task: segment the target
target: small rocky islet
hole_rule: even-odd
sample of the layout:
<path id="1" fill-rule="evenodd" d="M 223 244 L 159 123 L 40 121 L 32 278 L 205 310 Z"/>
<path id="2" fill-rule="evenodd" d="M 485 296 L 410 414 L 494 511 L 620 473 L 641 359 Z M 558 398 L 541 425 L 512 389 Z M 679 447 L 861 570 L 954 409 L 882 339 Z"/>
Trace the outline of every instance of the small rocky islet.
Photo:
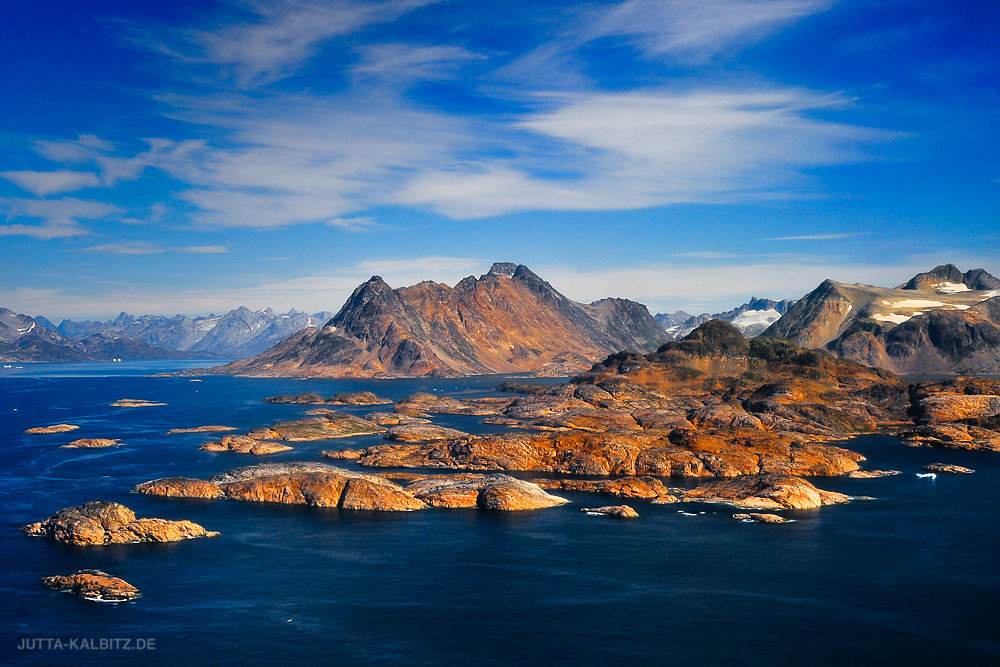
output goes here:
<path id="1" fill-rule="evenodd" d="M 71 593 L 79 598 L 92 601 L 117 603 L 131 601 L 141 596 L 141 592 L 136 587 L 125 581 L 100 570 L 86 569 L 77 572 L 71 575 L 58 575 L 42 577 L 40 581 L 42 585 L 56 591 Z"/>
<path id="2" fill-rule="evenodd" d="M 50 538 L 55 541 L 80 546 L 88 546 L 150 542 L 171 542 L 202 537 L 213 537 L 219 534 L 187 520 L 176 521 L 157 518 L 137 518 L 131 509 L 117 502 L 93 501 L 82 505 L 64 509 L 41 521 L 24 526 L 21 531 L 27 535 Z"/>
<path id="3" fill-rule="evenodd" d="M 79 425 L 67 424 L 56 424 L 54 425 L 39 427 L 33 427 L 25 430 L 25 434 L 57 434 L 69 432 L 80 429 Z"/>

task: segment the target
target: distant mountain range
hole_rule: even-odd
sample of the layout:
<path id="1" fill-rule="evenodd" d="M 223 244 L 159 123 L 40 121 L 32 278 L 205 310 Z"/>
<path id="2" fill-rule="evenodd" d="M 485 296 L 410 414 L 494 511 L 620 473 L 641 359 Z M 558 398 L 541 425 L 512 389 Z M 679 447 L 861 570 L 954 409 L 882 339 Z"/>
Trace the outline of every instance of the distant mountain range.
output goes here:
<path id="1" fill-rule="evenodd" d="M 179 314 L 172 317 L 150 315 L 134 316 L 123 313 L 109 321 L 80 321 L 64 320 L 57 326 L 44 317 L 31 317 L 0 308 L 0 357 L 5 361 L 70 361 L 115 359 L 196 358 L 215 356 L 230 358 L 246 357 L 262 352 L 289 335 L 307 327 L 321 325 L 331 317 L 332 313 L 322 312 L 311 315 L 294 310 L 280 315 L 269 308 L 256 311 L 241 306 L 225 314 L 191 318 Z"/>
<path id="2" fill-rule="evenodd" d="M 796 302 L 754 298 L 733 310 L 715 314 L 662 313 L 653 318 L 642 304 L 613 297 L 587 304 L 571 301 L 526 267 L 499 262 L 479 278 L 468 276 L 453 287 L 428 281 L 394 290 L 377 275 L 358 287 L 337 314 L 237 310 L 198 318 L 121 315 L 107 322 L 65 320 L 58 325 L 0 308 L 0 361 L 66 361 L 224 356 L 242 359 L 212 372 L 269 376 L 453 376 L 484 373 L 529 372 L 541 375 L 567 375 L 586 369 L 609 354 L 620 350 L 647 351 L 666 341 L 679 339 L 710 319 L 721 319 L 738 327 L 745 335 L 787 339 L 802 347 L 823 349 L 835 355 L 902 374 L 955 373 L 1000 373 L 1000 280 L 980 268 L 964 272 L 951 264 L 939 266 L 894 288 L 826 281 Z"/>
<path id="3" fill-rule="evenodd" d="M 508 263 L 495 263 L 486 275 L 467 277 L 453 287 L 428 281 L 394 290 L 377 275 L 358 287 L 340 310 L 324 327 L 302 330 L 261 355 L 211 370 L 220 373 L 248 375 L 287 375 L 376 377 L 395 376 L 446 376 L 506 372 L 532 372 L 545 375 L 564 375 L 584 370 L 613 352 L 625 349 L 652 351 L 668 337 L 642 304 L 622 299 L 607 298 L 587 305 L 571 301 L 526 267 Z"/>
<path id="4" fill-rule="evenodd" d="M 79 340 L 95 333 L 111 334 L 130 337 L 154 346 L 181 351 L 233 358 L 250 356 L 262 352 L 289 335 L 307 327 L 321 325 L 331 317 L 332 313 L 322 312 L 311 315 L 293 309 L 283 314 L 276 313 L 270 308 L 254 311 L 242 306 L 223 314 L 191 318 L 181 315 L 171 317 L 147 315 L 135 316 L 124 313 L 106 322 L 64 320 L 55 330 L 68 338 Z"/>
<path id="5" fill-rule="evenodd" d="M 60 334 L 49 327 L 43 326 L 39 320 L 4 308 L 0 308 L 0 362 L 48 361 L 85 361 L 121 359 L 155 359 L 188 357 L 192 354 L 154 346 L 132 338 L 111 333 L 94 333 L 83 337 L 79 340 L 73 340 Z M 200 357 L 208 355 L 196 354 Z"/>
<path id="6" fill-rule="evenodd" d="M 715 319 L 723 320 L 737 327 L 745 337 L 752 338 L 762 334 L 768 327 L 779 319 L 793 304 L 794 300 L 773 300 L 753 297 L 750 301 L 736 308 L 722 313 L 693 315 L 682 311 L 671 313 L 659 313 L 654 317 L 664 328 L 671 340 L 679 340 L 706 322 Z"/>
<path id="7" fill-rule="evenodd" d="M 787 339 L 803 347 L 823 348 L 839 356 L 903 374 L 950 373 L 1000 373 L 1000 280 L 980 268 L 963 272 L 950 263 L 916 276 L 904 284 L 892 289 L 859 284 L 846 284 L 828 280 L 797 302 L 761 335 Z"/>

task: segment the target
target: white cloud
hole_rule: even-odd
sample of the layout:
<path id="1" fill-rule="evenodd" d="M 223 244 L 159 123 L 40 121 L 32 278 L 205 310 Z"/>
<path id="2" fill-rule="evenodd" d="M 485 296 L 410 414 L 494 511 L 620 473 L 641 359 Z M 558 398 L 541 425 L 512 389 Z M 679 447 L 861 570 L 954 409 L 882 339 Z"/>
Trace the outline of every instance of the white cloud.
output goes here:
<path id="1" fill-rule="evenodd" d="M 164 252 L 162 248 L 154 244 L 140 241 L 134 241 L 132 242 L 120 242 L 97 245 L 85 248 L 86 251 L 115 254 L 124 255 L 145 255 L 158 254 Z"/>
<path id="2" fill-rule="evenodd" d="M 580 38 L 585 41 L 611 36 L 630 38 L 648 56 L 668 56 L 696 63 L 703 62 L 720 53 L 741 48 L 788 24 L 824 10 L 833 4 L 831 0 L 629 0 L 594 15 L 581 31 Z"/>
<path id="3" fill-rule="evenodd" d="M 199 246 L 192 246 L 180 247 L 175 250 L 186 253 L 197 254 L 224 254 L 229 252 L 228 247 L 219 245 L 203 245 Z"/>
<path id="4" fill-rule="evenodd" d="M 357 77 L 404 83 L 414 81 L 444 79 L 453 77 L 458 69 L 470 62 L 485 60 L 485 56 L 473 53 L 463 48 L 449 45 L 437 45 L 427 46 L 396 43 L 370 45 L 362 48 L 362 61 L 351 68 L 351 72 Z"/>
<path id="5" fill-rule="evenodd" d="M 179 30 L 156 37 L 132 27 L 132 42 L 188 65 L 209 65 L 217 68 L 224 79 L 230 80 L 243 88 L 259 87 L 291 76 L 307 63 L 325 41 L 349 35 L 369 25 L 394 20 L 400 16 L 433 0 L 392 0 L 380 2 L 352 2 L 345 0 L 309 1 L 302 0 L 258 0 L 241 3 L 234 7 L 240 18 L 208 30 L 195 29 Z"/>
<path id="6" fill-rule="evenodd" d="M 23 219 L 38 220 L 40 224 L 25 224 L 21 223 L 0 225 L 0 236 L 22 235 L 38 239 L 48 239 L 68 237 L 89 234 L 89 230 L 79 223 L 80 219 L 100 219 L 122 211 L 119 207 L 108 203 L 75 199 L 71 198 L 52 199 L 0 198 L 0 211 L 8 219 Z"/>
<path id="7" fill-rule="evenodd" d="M 352 232 L 367 232 L 384 227 L 373 218 L 365 216 L 359 216 L 361 217 L 335 218 L 329 220 L 324 223 L 328 226 L 337 228 Z"/>
<path id="8" fill-rule="evenodd" d="M 548 107 L 519 121 L 516 126 L 535 135 L 535 145 L 524 139 L 522 159 L 475 164 L 459 163 L 455 168 L 421 172 L 394 197 L 398 203 L 427 206 L 454 218 L 473 218 L 526 210 L 622 210 L 685 202 L 729 202 L 760 198 L 799 197 L 808 189 L 804 169 L 865 158 L 857 147 L 890 136 L 886 133 L 814 119 L 809 112 L 843 106 L 846 102 L 842 97 L 786 88 L 747 90 L 679 92 L 652 90 L 610 94 L 555 95 L 547 98 Z M 528 167 L 544 162 L 548 173 Z"/>
<path id="9" fill-rule="evenodd" d="M 838 240 L 852 238 L 865 235 L 867 233 L 821 233 L 819 234 L 797 235 L 767 238 L 762 240 L 769 241 L 788 241 L 811 240 Z"/>
<path id="10" fill-rule="evenodd" d="M 0 173 L 1 177 L 38 196 L 44 196 L 101 185 L 97 175 L 89 172 L 81 172 L 70 170 L 57 170 L 55 171 L 8 171 Z"/>

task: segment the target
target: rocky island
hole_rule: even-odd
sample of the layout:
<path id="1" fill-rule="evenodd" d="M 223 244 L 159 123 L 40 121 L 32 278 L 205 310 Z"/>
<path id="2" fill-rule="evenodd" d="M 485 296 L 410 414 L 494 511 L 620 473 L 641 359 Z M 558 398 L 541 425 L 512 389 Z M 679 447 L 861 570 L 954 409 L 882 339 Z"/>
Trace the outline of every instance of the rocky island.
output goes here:
<path id="1" fill-rule="evenodd" d="M 198 524 L 186 520 L 174 521 L 156 518 L 137 518 L 132 510 L 123 505 L 113 502 L 93 501 L 80 506 L 63 509 L 45 520 L 24 526 L 21 531 L 32 536 L 47 537 L 55 541 L 81 546 L 146 542 L 170 542 L 201 537 L 218 536 L 218 532 L 208 531 Z"/>
<path id="2" fill-rule="evenodd" d="M 65 576 L 52 576 L 42 577 L 40 581 L 45 587 L 58 591 L 71 593 L 82 599 L 101 602 L 124 602 L 136 599 L 141 595 L 139 590 L 124 580 L 114 577 L 103 571 L 89 569 Z"/>

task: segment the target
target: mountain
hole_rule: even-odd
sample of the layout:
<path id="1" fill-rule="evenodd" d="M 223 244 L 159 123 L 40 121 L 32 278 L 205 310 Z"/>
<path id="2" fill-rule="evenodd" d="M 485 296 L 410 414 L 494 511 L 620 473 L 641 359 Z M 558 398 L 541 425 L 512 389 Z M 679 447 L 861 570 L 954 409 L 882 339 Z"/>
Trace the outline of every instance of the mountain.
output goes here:
<path id="1" fill-rule="evenodd" d="M 672 340 L 679 340 L 703 324 L 711 320 L 722 320 L 736 326 L 746 338 L 756 337 L 762 333 L 795 303 L 790 300 L 775 300 L 752 297 L 749 302 L 729 311 L 713 314 L 705 313 L 693 316 L 683 311 L 656 314 L 655 318 L 663 327 Z"/>
<path id="2" fill-rule="evenodd" d="M 948 263 L 916 276 L 896 289 L 859 284 L 846 284 L 828 280 L 801 299 L 761 335 L 785 339 L 804 347 L 828 349 L 839 356 L 903 374 L 936 373 L 1000 373 L 1000 281 L 981 268 L 963 272 Z"/>
<path id="3" fill-rule="evenodd" d="M 340 310 L 324 327 L 308 329 L 288 337 L 262 355 L 222 367 L 212 372 L 247 375 L 375 376 L 451 376 L 503 372 L 530 372 L 558 376 L 586 369 L 610 352 L 626 349 L 651 350 L 668 337 L 643 305 L 623 299 L 604 299 L 587 305 L 572 301 L 524 266 L 499 262 L 479 278 L 468 276 L 453 287 L 429 281 L 394 290 L 377 275 L 358 287 Z"/>
<path id="4" fill-rule="evenodd" d="M 8 362 L 53 361 L 80 361 L 122 359 L 152 359 L 185 357 L 189 354 L 152 346 L 130 337 L 104 333 L 91 334 L 79 341 L 74 341 L 43 325 L 37 319 L 0 307 L 0 361 Z"/>
<path id="5" fill-rule="evenodd" d="M 294 310 L 281 314 L 275 313 L 271 308 L 255 311 L 242 306 L 222 315 L 212 315 L 194 318 L 178 315 L 172 317 L 148 315 L 134 316 L 124 313 L 107 322 L 64 320 L 57 328 L 58 332 L 77 341 L 96 333 L 130 337 L 154 347 L 197 353 L 181 356 L 197 356 L 210 355 L 242 358 L 260 353 L 289 335 L 306 328 L 316 326 L 328 320 L 332 314 L 326 311 L 311 315 Z"/>
<path id="6" fill-rule="evenodd" d="M 43 326 L 27 315 L 17 314 L 7 308 L 0 308 L 0 361 L 7 362 L 42 361 L 79 361 L 87 359 L 86 354 L 76 348 L 74 342 Z"/>

